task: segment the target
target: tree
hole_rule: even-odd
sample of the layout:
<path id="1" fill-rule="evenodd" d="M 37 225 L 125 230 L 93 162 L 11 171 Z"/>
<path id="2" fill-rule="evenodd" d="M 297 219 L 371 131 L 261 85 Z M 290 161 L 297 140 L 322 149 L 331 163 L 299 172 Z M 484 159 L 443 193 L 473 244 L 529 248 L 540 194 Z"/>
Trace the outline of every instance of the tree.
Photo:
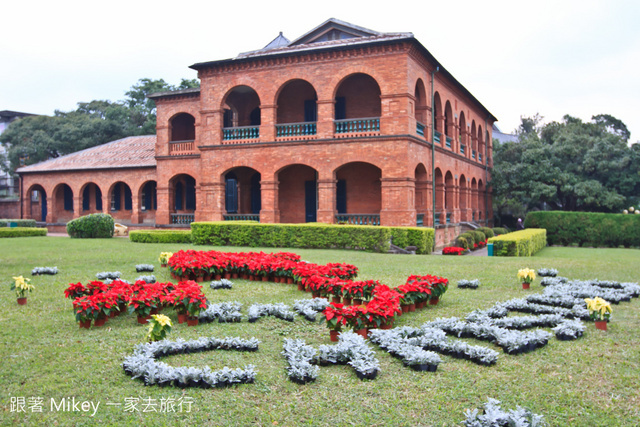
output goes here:
<path id="1" fill-rule="evenodd" d="M 547 207 L 558 210 L 616 212 L 626 206 L 637 203 L 640 186 L 640 145 L 627 146 L 628 131 L 624 123 L 609 115 L 594 116 L 592 122 L 584 123 L 579 119 L 566 115 L 562 122 L 552 122 L 532 132 L 537 126 L 536 118 L 523 118 L 521 128 L 530 130 L 519 133 L 519 141 L 494 145 L 494 166 L 491 183 L 494 196 L 494 206 L 499 213 L 510 212 L 521 217 L 529 210 Z"/>
<path id="2" fill-rule="evenodd" d="M 140 80 L 126 92 L 127 99 L 117 102 L 105 100 L 96 100 L 89 102 L 79 102 L 76 110 L 68 112 L 55 111 L 54 116 L 30 116 L 14 121 L 0 137 L 6 149 L 6 161 L 2 161 L 2 168 L 11 173 L 21 166 L 36 163 L 129 136 L 155 134 L 156 124 L 156 111 L 155 102 L 147 98 L 150 93 L 177 90 L 198 87 L 198 81 L 183 79 L 178 87 L 167 84 L 164 80 L 153 80 L 145 78 Z"/>

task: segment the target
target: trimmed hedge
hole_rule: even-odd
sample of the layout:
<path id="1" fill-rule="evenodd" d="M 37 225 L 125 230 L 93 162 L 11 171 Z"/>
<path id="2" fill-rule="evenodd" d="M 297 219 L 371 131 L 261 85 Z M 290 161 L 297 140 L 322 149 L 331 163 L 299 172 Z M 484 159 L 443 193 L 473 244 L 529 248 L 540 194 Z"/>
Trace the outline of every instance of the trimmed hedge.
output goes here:
<path id="1" fill-rule="evenodd" d="M 74 219 L 67 223 L 67 232 L 71 238 L 109 238 L 113 237 L 114 231 L 114 220 L 109 214 L 97 213 L 95 214 L 91 214 Z"/>
<path id="2" fill-rule="evenodd" d="M 489 243 L 493 243 L 494 251 L 494 256 L 532 256 L 547 245 L 546 233 L 546 229 L 535 229 L 531 228 L 501 235 L 489 239 Z"/>
<path id="3" fill-rule="evenodd" d="M 191 243 L 192 239 L 192 234 L 190 230 L 163 230 L 133 230 L 129 232 L 129 238 L 132 242 L 143 243 Z"/>
<path id="4" fill-rule="evenodd" d="M 15 223 L 17 227 L 36 227 L 36 220 L 32 219 L 0 219 L 0 227 L 9 227 L 10 222 L 11 223 Z"/>
<path id="5" fill-rule="evenodd" d="M 492 230 L 494 234 L 494 236 L 503 235 L 501 234 L 506 234 L 509 232 L 506 228 L 498 227 L 494 227 Z"/>
<path id="6" fill-rule="evenodd" d="M 5 227 L 0 227 L 0 238 L 24 237 L 41 236 L 47 236 L 47 228 L 23 227 L 11 227 L 13 228 Z"/>
<path id="7" fill-rule="evenodd" d="M 495 234 L 493 230 L 491 228 L 487 227 L 480 227 L 475 231 L 479 231 L 482 232 L 485 236 L 486 238 L 490 238 L 495 236 Z"/>
<path id="8" fill-rule="evenodd" d="M 529 212 L 525 220 L 525 226 L 547 229 L 547 235 L 550 245 L 566 245 L 576 244 L 580 246 L 607 247 L 640 247 L 640 215 L 630 214 L 615 214 L 580 212 L 548 211 Z"/>
<path id="9" fill-rule="evenodd" d="M 226 246 L 321 248 L 355 249 L 382 252 L 388 252 L 390 240 L 392 236 L 395 245 L 402 247 L 413 246 L 417 247 L 416 253 L 422 254 L 431 252 L 434 241 L 434 229 L 421 227 L 392 227 L 337 225 L 317 223 L 295 224 L 262 224 L 257 222 L 241 221 L 223 221 L 221 222 L 195 222 L 191 224 L 193 243 L 201 245 Z"/>

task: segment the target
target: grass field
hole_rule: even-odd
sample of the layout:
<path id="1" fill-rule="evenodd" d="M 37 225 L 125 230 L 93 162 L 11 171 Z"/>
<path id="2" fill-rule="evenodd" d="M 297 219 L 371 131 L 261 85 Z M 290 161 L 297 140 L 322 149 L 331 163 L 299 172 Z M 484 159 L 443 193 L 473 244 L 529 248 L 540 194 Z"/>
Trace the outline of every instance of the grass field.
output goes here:
<path id="1" fill-rule="evenodd" d="M 489 368 L 445 356 L 436 373 L 412 371 L 376 347 L 382 370 L 375 381 L 359 381 L 350 366 L 322 367 L 317 382 L 301 386 L 288 381 L 282 350 L 283 338 L 301 338 L 313 345 L 330 344 L 326 326 L 297 317 L 294 324 L 271 318 L 233 324 L 176 325 L 168 339 L 214 336 L 256 337 L 262 341 L 258 353 L 212 352 L 167 357 L 164 361 L 175 366 L 241 367 L 251 362 L 258 370 L 257 383 L 210 390 L 148 387 L 124 374 L 120 363 L 144 337 L 147 328 L 137 324 L 133 314 L 111 319 L 104 328 L 80 330 L 63 292 L 69 283 L 92 281 L 98 271 L 121 271 L 128 281 L 136 278 L 135 264 L 154 263 L 158 281 L 170 281 L 168 271 L 159 267 L 158 253 L 186 249 L 189 245 L 137 244 L 124 239 L 82 240 L 60 237 L 0 238 L 0 276 L 5 284 L 0 299 L 0 425 L 146 425 L 274 425 L 285 426 L 312 425 L 422 425 L 445 426 L 460 425 L 466 409 L 480 407 L 490 396 L 502 401 L 504 410 L 520 405 L 544 416 L 551 426 L 640 426 L 640 303 L 637 299 L 615 306 L 608 332 L 597 331 L 590 322 L 582 339 L 566 342 L 552 339 L 546 347 L 524 355 L 508 356 L 490 343 L 475 342 L 501 351 L 497 365 Z M 326 250 L 290 250 L 315 263 L 346 262 L 359 266 L 361 279 L 378 279 L 392 286 L 403 284 L 409 274 L 435 274 L 449 278 L 452 285 L 438 306 L 400 317 L 395 324 L 417 326 L 436 317 L 463 316 L 474 309 L 542 290 L 537 278 L 530 291 L 523 291 L 515 278 L 518 268 L 555 268 L 566 278 L 639 281 L 640 250 L 565 248 L 550 247 L 531 258 L 409 256 Z M 310 296 L 289 285 L 235 280 L 233 290 L 203 289 L 211 302 L 241 301 L 244 313 L 252 302 L 291 302 Z M 17 306 L 14 293 L 8 289 L 13 275 L 29 276 L 35 266 L 58 266 L 59 275 L 32 277 L 36 289 L 25 306 Z M 94 417 L 91 412 L 69 412 L 51 408 L 51 398 L 57 406 L 63 397 L 99 405 Z M 160 412 L 162 401 L 192 398 L 191 412 Z M 454 284 L 461 279 L 479 279 L 482 285 L 478 290 L 458 289 Z M 25 397 L 26 413 L 12 412 L 12 398 Z M 30 411 L 29 400 L 42 397 L 42 413 Z M 129 398 L 139 398 L 138 411 L 124 411 Z M 156 412 L 143 412 L 144 401 L 156 403 Z M 226 248 L 220 250 L 244 251 L 248 248 Z M 167 312 L 177 324 L 175 313 Z"/>

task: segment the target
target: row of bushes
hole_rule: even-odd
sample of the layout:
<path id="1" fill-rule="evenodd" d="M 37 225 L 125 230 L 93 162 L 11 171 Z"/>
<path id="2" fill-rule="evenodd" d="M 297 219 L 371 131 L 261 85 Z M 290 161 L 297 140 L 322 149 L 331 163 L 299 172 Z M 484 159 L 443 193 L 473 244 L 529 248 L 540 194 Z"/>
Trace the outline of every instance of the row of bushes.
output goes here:
<path id="1" fill-rule="evenodd" d="M 22 227 L 0 227 L 0 238 L 22 237 L 43 236 L 47 235 L 47 228 Z"/>
<path id="2" fill-rule="evenodd" d="M 479 246 L 488 239 L 497 235 L 505 234 L 508 232 L 506 229 L 498 227 L 494 228 L 485 227 L 481 227 L 474 230 L 464 232 L 455 238 L 454 246 L 463 248 L 466 250 L 471 250 Z"/>
<path id="3" fill-rule="evenodd" d="M 554 211 L 528 212 L 525 222 L 525 227 L 543 228 L 547 230 L 547 238 L 550 245 L 560 245 L 564 246 L 575 244 L 582 246 L 605 247 L 640 247 L 640 215 L 609 214 L 603 213 L 572 212 Z"/>
<path id="4" fill-rule="evenodd" d="M 168 230 L 162 229 L 160 230 L 133 230 L 129 232 L 129 237 L 132 242 L 143 243 L 192 243 L 192 234 L 190 230 Z"/>
<path id="5" fill-rule="evenodd" d="M 15 227 L 36 227 L 36 221 L 33 219 L 0 219 L 0 227 L 10 227 L 11 224 L 15 224 Z"/>
<path id="6" fill-rule="evenodd" d="M 518 231 L 490 238 L 488 243 L 493 243 L 493 252 L 494 256 L 531 256 L 542 249 L 547 246 L 546 229 L 534 229 L 532 228 Z"/>
<path id="7" fill-rule="evenodd" d="M 255 222 L 237 221 L 226 221 L 222 222 L 199 222 L 191 224 L 193 243 L 203 245 L 225 246 L 276 247 L 357 249 L 371 251 L 384 252 L 389 251 L 391 236 L 395 245 L 402 247 L 416 246 L 416 253 L 423 254 L 431 252 L 434 241 L 434 229 L 421 227 L 392 227 L 337 225 L 316 223 L 296 224 L 263 224 Z"/>

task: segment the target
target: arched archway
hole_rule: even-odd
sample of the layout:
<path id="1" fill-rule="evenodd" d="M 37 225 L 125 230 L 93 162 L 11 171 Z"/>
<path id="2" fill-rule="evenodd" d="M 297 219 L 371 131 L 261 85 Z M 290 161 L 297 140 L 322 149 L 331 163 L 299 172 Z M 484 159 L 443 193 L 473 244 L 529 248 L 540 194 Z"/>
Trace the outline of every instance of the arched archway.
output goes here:
<path id="1" fill-rule="evenodd" d="M 196 179 L 187 174 L 178 174 L 171 178 L 169 182 L 170 208 L 170 215 L 171 223 L 183 225 L 189 224 L 194 221 L 196 208 Z"/>
<path id="2" fill-rule="evenodd" d="M 293 164 L 282 168 L 277 174 L 277 180 L 279 181 L 278 192 L 278 204 L 280 220 L 281 223 L 295 223 L 316 222 L 318 205 L 317 172 L 314 168 L 301 164 Z"/>
<path id="3" fill-rule="evenodd" d="M 170 142 L 185 141 L 191 141 L 195 140 L 195 118 L 191 114 L 185 113 L 179 113 L 172 118 L 169 123 L 170 131 Z"/>
<path id="4" fill-rule="evenodd" d="M 416 126 L 416 132 L 421 136 L 428 138 L 427 113 L 427 97 L 425 87 L 422 79 L 418 79 L 415 86 L 414 92 L 415 104 L 415 108 L 414 115 L 417 123 Z"/>
<path id="5" fill-rule="evenodd" d="M 92 182 L 85 184 L 81 190 L 82 197 L 81 210 L 81 214 L 85 215 L 93 213 L 98 213 L 103 211 L 103 207 L 102 192 L 99 186 Z"/>
<path id="6" fill-rule="evenodd" d="M 440 94 L 436 91 L 434 95 L 434 101 L 433 112 L 432 114 L 435 121 L 435 125 L 436 135 L 435 134 L 436 143 L 441 143 L 440 138 L 444 128 L 444 119 L 442 103 L 441 99 Z"/>
<path id="7" fill-rule="evenodd" d="M 238 167 L 229 170 L 224 174 L 225 190 L 225 219 L 246 219 L 259 220 L 259 216 L 261 208 L 261 174 L 253 168 L 245 167 Z"/>
<path id="8" fill-rule="evenodd" d="M 462 110 L 459 115 L 459 127 L 460 131 L 459 140 L 459 151 L 461 155 L 466 155 L 467 140 L 467 128 L 466 123 L 465 116 Z"/>
<path id="9" fill-rule="evenodd" d="M 153 179 L 142 184 L 138 192 L 138 202 L 139 210 L 138 221 L 141 223 L 155 223 L 156 219 L 157 203 L 157 182 Z"/>
<path id="10" fill-rule="evenodd" d="M 459 180 L 459 200 L 458 204 L 460 211 L 460 221 L 469 221 L 468 214 L 468 186 L 467 179 L 463 173 Z"/>
<path id="11" fill-rule="evenodd" d="M 37 184 L 31 186 L 25 195 L 27 199 L 26 214 L 28 219 L 32 219 L 39 221 L 46 222 L 48 210 L 47 203 L 47 196 L 46 192 L 42 186 Z"/>
<path id="12" fill-rule="evenodd" d="M 340 166 L 334 171 L 337 182 L 336 187 L 336 210 L 338 222 L 344 222 L 361 225 L 365 224 L 380 225 L 380 213 L 382 204 L 381 169 L 373 164 L 364 162 L 351 162 Z"/>
<path id="13" fill-rule="evenodd" d="M 482 155 L 484 151 L 484 140 L 483 135 L 482 126 L 478 126 L 478 134 L 477 138 L 478 142 L 478 149 L 477 156 L 473 158 L 475 159 L 479 162 L 482 162 Z"/>
<path id="14" fill-rule="evenodd" d="M 259 138 L 259 127 L 261 124 L 260 99 L 256 91 L 250 87 L 245 85 L 241 85 L 235 87 L 229 91 L 225 97 L 222 106 L 223 112 L 223 141 L 230 141 L 248 139 L 255 139 Z"/>
<path id="15" fill-rule="evenodd" d="M 131 223 L 132 207 L 133 201 L 131 188 L 126 182 L 118 181 L 112 185 L 109 191 L 108 199 L 110 204 L 109 209 L 111 216 L 117 221 L 127 223 Z"/>
<path id="16" fill-rule="evenodd" d="M 430 208 L 430 183 L 428 173 L 424 164 L 421 163 L 416 166 L 414 173 L 415 181 L 415 203 L 417 223 L 418 226 L 426 225 L 432 221 L 429 217 Z"/>
<path id="17" fill-rule="evenodd" d="M 317 96 L 316 91 L 310 83 L 304 80 L 296 79 L 288 82 L 281 88 L 276 101 L 277 107 L 277 114 L 276 137 L 283 138 L 288 138 L 301 137 L 315 135 L 317 130 L 316 126 L 317 118 Z"/>
<path id="18" fill-rule="evenodd" d="M 447 171 L 444 178 L 445 184 L 445 201 L 446 219 L 446 223 L 449 224 L 453 222 L 453 216 L 455 209 L 456 200 L 455 199 L 455 183 L 454 178 L 451 172 Z"/>
<path id="19" fill-rule="evenodd" d="M 478 222 L 484 222 L 487 218 L 485 196 L 485 188 L 482 180 L 480 179 L 478 182 L 478 189 L 477 193 L 478 201 Z"/>
<path id="20" fill-rule="evenodd" d="M 472 219 L 471 217 L 472 222 L 475 222 L 477 220 L 478 200 L 478 186 L 477 181 L 474 177 L 473 179 L 472 177 L 470 190 L 471 192 L 470 197 L 472 214 L 471 212 Z"/>
<path id="21" fill-rule="evenodd" d="M 446 137 L 443 145 L 447 148 L 452 149 L 452 142 L 454 135 L 454 126 L 455 128 L 453 114 L 451 104 L 448 100 L 445 105 L 444 114 L 444 132 Z"/>
<path id="22" fill-rule="evenodd" d="M 358 133 L 373 134 L 379 133 L 380 129 L 381 103 L 381 92 L 380 87 L 374 78 L 364 73 L 355 73 L 343 79 L 338 86 L 335 93 L 334 115 L 335 123 L 335 132 L 337 135 Z"/>
<path id="23" fill-rule="evenodd" d="M 56 186 L 53 191 L 52 218 L 53 222 L 67 222 L 73 219 L 74 209 L 73 196 L 73 192 L 70 186 L 65 183 L 61 183 Z"/>
<path id="24" fill-rule="evenodd" d="M 445 208 L 445 188 L 444 177 L 440 168 L 436 168 L 435 171 L 436 198 L 436 203 L 435 210 L 436 208 L 435 219 L 435 225 L 443 224 L 443 215 Z"/>
<path id="25" fill-rule="evenodd" d="M 477 152 L 477 129 L 475 120 L 472 121 L 471 129 L 471 133 L 470 150 L 469 157 L 473 157 L 473 153 Z"/>

